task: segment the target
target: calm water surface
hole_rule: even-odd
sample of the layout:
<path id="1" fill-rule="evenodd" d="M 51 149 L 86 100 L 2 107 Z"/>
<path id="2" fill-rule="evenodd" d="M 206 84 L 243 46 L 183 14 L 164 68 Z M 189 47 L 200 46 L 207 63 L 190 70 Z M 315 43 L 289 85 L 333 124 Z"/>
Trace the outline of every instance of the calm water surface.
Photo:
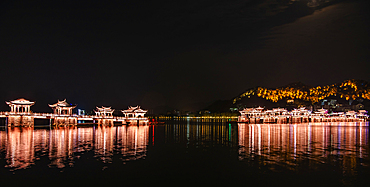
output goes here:
<path id="1" fill-rule="evenodd" d="M 123 185 L 154 185 L 158 184 L 166 186 L 211 185 L 215 186 L 226 185 L 253 184 L 259 186 L 273 185 L 304 186 L 320 185 L 325 186 L 355 186 L 370 182 L 369 133 L 369 123 L 320 123 L 298 124 L 247 124 L 225 123 L 179 122 L 169 121 L 162 125 L 138 126 L 103 126 L 73 127 L 44 127 L 0 128 L 0 180 L 10 182 L 14 185 L 35 185 L 39 186 L 50 185 L 56 186 L 75 185 L 109 185 L 118 182 Z"/>

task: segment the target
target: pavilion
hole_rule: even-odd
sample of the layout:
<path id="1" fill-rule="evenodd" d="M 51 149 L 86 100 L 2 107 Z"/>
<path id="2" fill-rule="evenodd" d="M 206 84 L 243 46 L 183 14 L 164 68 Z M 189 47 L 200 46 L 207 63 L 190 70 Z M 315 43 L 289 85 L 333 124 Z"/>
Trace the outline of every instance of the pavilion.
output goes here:
<path id="1" fill-rule="evenodd" d="M 144 110 L 140 108 L 140 106 L 133 107 L 131 106 L 130 105 L 129 109 L 125 110 L 122 110 L 123 113 L 126 118 L 140 118 L 144 117 L 145 113 L 146 115 L 147 110 Z"/>
<path id="2" fill-rule="evenodd" d="M 97 107 L 96 106 L 97 110 L 94 111 L 96 115 L 96 116 L 101 117 L 113 117 L 113 115 L 114 109 L 111 109 L 111 107 L 106 107 L 102 106 L 101 108 Z"/>
<path id="3" fill-rule="evenodd" d="M 51 105 L 50 103 L 49 106 L 50 107 L 53 109 L 54 113 L 54 114 L 61 115 L 72 115 L 72 110 L 78 105 L 73 105 L 66 102 L 66 99 L 62 100 L 64 101 L 59 101 L 59 99 L 57 103 Z"/>
<path id="4" fill-rule="evenodd" d="M 7 102 L 5 103 L 8 104 L 11 109 L 11 113 L 31 113 L 30 107 L 36 103 L 34 102 L 32 102 L 23 98 L 21 98 L 19 99 Z"/>

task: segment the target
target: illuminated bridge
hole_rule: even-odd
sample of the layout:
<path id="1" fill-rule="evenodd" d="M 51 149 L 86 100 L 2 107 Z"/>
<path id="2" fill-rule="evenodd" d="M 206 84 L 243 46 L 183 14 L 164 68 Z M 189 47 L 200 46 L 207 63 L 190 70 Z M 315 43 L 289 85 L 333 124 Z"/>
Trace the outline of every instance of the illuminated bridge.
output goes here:
<path id="1" fill-rule="evenodd" d="M 114 109 L 111 109 L 111 107 L 96 107 L 95 115 L 81 115 L 73 114 L 72 111 L 77 105 L 72 105 L 66 102 L 66 100 L 60 101 L 54 104 L 48 104 L 53 109 L 54 113 L 33 113 L 29 108 L 36 103 L 22 98 L 12 101 L 6 102 L 12 110 L 9 112 L 0 112 L 0 118 L 5 118 L 7 126 L 34 126 L 34 119 L 38 119 L 49 120 L 49 125 L 66 125 L 86 123 L 94 123 L 108 125 L 113 125 L 114 122 L 118 122 L 124 124 L 136 123 L 139 124 L 145 124 L 149 120 L 144 116 L 147 111 L 140 108 L 139 106 L 135 107 L 131 107 L 127 110 L 122 110 L 125 117 L 113 116 Z"/>
<path id="2" fill-rule="evenodd" d="M 247 123 L 294 123 L 317 122 L 366 122 L 368 119 L 367 110 L 359 110 L 358 112 L 352 111 L 333 113 L 329 114 L 327 110 L 323 109 L 318 110 L 313 112 L 304 108 L 304 107 L 290 111 L 283 108 L 277 108 L 270 110 L 265 110 L 261 107 L 256 108 L 246 108 L 241 111 L 239 111 L 241 115 L 238 118 L 238 122 Z"/>

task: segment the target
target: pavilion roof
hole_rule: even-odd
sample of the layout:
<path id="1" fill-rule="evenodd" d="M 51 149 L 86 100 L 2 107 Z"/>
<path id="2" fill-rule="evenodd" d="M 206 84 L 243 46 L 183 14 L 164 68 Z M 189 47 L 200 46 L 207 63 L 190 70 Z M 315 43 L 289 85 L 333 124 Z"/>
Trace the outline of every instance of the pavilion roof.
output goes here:
<path id="1" fill-rule="evenodd" d="M 252 111 L 254 109 L 252 108 L 246 108 L 241 111 L 239 112 L 245 112 Z"/>
<path id="2" fill-rule="evenodd" d="M 353 111 L 347 111 L 346 114 L 355 114 L 357 112 Z"/>
<path id="3" fill-rule="evenodd" d="M 144 110 L 140 108 L 140 106 L 133 107 L 131 106 L 130 105 L 129 109 L 125 110 L 122 110 L 123 113 L 129 113 L 133 112 L 138 113 L 146 113 L 147 111 L 148 110 Z"/>
<path id="4" fill-rule="evenodd" d="M 12 101 L 6 102 L 9 106 L 11 104 L 24 105 L 32 105 L 36 102 L 32 102 L 23 98 L 19 98 L 21 99 L 17 99 Z"/>
<path id="5" fill-rule="evenodd" d="M 59 101 L 58 99 L 58 102 L 54 104 L 49 104 L 49 107 L 53 108 L 58 107 L 70 107 L 74 108 L 78 105 L 73 105 L 68 103 L 68 101 L 67 103 L 65 98 L 63 101 Z"/>
<path id="6" fill-rule="evenodd" d="M 287 109 L 283 108 L 274 108 L 271 110 L 276 111 L 287 111 Z"/>
<path id="7" fill-rule="evenodd" d="M 115 110 L 110 108 L 112 107 L 106 107 L 102 106 L 101 108 L 97 107 L 96 106 L 97 110 L 97 111 L 101 112 L 102 111 L 108 112 L 112 112 Z"/>

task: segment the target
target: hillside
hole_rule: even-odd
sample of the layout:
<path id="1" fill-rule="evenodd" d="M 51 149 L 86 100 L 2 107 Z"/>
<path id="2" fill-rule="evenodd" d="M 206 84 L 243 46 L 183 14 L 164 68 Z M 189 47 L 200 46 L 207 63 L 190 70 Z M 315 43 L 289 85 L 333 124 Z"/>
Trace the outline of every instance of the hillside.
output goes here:
<path id="1" fill-rule="evenodd" d="M 329 85 L 311 86 L 303 84 L 305 83 L 298 82 L 292 83 L 282 87 L 274 88 L 256 87 L 248 89 L 228 102 L 224 102 L 223 111 L 231 109 L 229 108 L 240 109 L 247 107 L 263 106 L 267 108 L 279 107 L 290 108 L 298 107 L 323 106 L 327 102 L 333 102 L 330 104 L 334 105 L 335 100 L 335 107 L 352 107 L 352 105 L 359 104 L 364 105 L 360 107 L 370 110 L 370 86 L 369 82 L 362 80 L 346 80 L 342 82 Z M 217 112 L 221 108 L 220 104 L 213 108 L 212 105 L 206 108 L 213 112 Z"/>
<path id="2" fill-rule="evenodd" d="M 233 99 L 233 105 L 239 102 L 242 98 L 254 95 L 261 97 L 265 99 L 273 102 L 277 102 L 283 100 L 293 100 L 295 99 L 309 102 L 313 104 L 317 103 L 318 101 L 330 96 L 338 96 L 347 100 L 352 99 L 352 100 L 361 99 L 365 99 L 370 100 L 370 86 L 368 82 L 361 80 L 347 80 L 340 83 L 330 85 L 326 85 L 313 87 L 305 85 L 301 83 L 296 83 L 290 84 L 286 86 L 274 89 L 270 89 L 262 87 L 253 88 L 246 91 Z"/>

